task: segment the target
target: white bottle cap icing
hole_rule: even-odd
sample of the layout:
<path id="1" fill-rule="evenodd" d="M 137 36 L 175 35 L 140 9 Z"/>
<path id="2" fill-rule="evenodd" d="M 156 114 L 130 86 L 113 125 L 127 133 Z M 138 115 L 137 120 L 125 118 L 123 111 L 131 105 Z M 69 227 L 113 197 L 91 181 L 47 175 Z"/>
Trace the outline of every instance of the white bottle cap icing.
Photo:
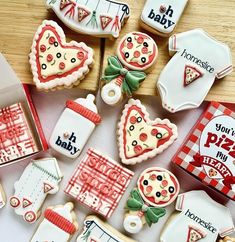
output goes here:
<path id="1" fill-rule="evenodd" d="M 97 107 L 96 106 L 94 102 L 95 100 L 95 96 L 91 94 L 88 94 L 86 98 L 79 98 L 75 100 L 75 102 L 83 106 L 96 113 L 98 113 Z"/>

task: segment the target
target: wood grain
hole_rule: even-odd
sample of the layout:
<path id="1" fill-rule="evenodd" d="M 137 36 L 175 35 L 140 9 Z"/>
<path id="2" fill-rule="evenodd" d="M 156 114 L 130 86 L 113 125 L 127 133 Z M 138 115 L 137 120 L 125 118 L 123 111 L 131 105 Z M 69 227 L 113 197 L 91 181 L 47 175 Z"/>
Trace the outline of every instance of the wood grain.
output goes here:
<path id="1" fill-rule="evenodd" d="M 100 39 L 78 34 L 70 30 L 62 24 L 54 14 L 47 11 L 44 4 L 44 0 L 1 0 L 0 13 L 0 50 L 5 56 L 16 72 L 22 82 L 28 84 L 33 84 L 32 76 L 28 59 L 28 54 L 29 54 L 35 32 L 44 19 L 54 20 L 63 28 L 68 41 L 74 40 L 78 42 L 84 41 L 89 46 L 93 48 L 95 52 L 95 63 L 92 69 L 81 82 L 77 88 L 93 91 L 96 91 L 98 87 L 100 72 L 100 49 L 101 41 Z"/>
<path id="2" fill-rule="evenodd" d="M 190 0 L 181 19 L 175 31 L 175 33 L 187 31 L 196 28 L 202 28 L 218 40 L 229 45 L 232 51 L 233 59 L 235 58 L 235 25 L 234 16 L 235 0 L 229 0 L 223 1 L 219 0 Z M 148 33 L 154 38 L 158 45 L 159 49 L 159 55 L 157 63 L 151 71 L 139 90 L 135 93 L 141 95 L 158 95 L 156 88 L 156 82 L 162 69 L 170 59 L 168 52 L 168 39 Z M 206 99 L 207 100 L 213 100 L 223 102 L 235 103 L 235 71 L 229 76 L 228 76 L 223 79 L 215 81 L 215 82 Z M 140 17 L 145 1 L 146 0 L 140 0 L 136 1 L 132 0 L 125 0 L 130 5 L 131 11 L 131 16 L 127 23 L 122 30 L 121 37 L 127 33 L 132 31 L 136 31 L 148 32 L 140 27 L 139 22 Z M 106 40 L 104 59 L 104 68 L 106 65 L 108 55 L 114 55 L 118 41 L 114 42 Z"/>

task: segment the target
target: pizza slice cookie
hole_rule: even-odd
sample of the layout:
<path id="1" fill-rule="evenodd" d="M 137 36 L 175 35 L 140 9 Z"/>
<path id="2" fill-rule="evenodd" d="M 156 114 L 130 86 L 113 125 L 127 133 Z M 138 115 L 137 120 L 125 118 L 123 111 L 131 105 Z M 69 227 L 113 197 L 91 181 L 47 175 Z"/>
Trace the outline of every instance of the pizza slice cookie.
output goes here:
<path id="1" fill-rule="evenodd" d="M 184 77 L 184 86 L 187 86 L 198 79 L 203 76 L 202 72 L 197 69 L 197 68 L 187 65 L 185 66 Z"/>
<path id="2" fill-rule="evenodd" d="M 162 120 L 158 118 L 154 120 L 150 120 L 149 115 L 144 107 L 139 100 L 130 99 L 128 103 L 123 111 L 121 119 L 118 125 L 118 136 L 119 154 L 123 163 L 132 165 L 136 164 L 153 157 L 162 152 L 169 146 L 172 144 L 177 137 L 177 127 L 173 124 L 167 119 Z"/>
<path id="3" fill-rule="evenodd" d="M 207 234 L 199 228 L 195 227 L 197 226 L 190 225 L 188 229 L 188 235 L 187 242 L 195 242 L 199 241 L 205 237 L 206 237 Z"/>
<path id="4" fill-rule="evenodd" d="M 66 43 L 66 38 L 63 31 L 56 22 L 52 21 L 45 20 L 42 24 L 38 29 L 34 37 L 33 44 L 31 48 L 30 58 L 30 62 L 33 75 L 33 79 L 38 89 L 43 90 L 51 90 L 65 87 L 68 88 L 78 85 L 80 82 L 89 71 L 89 68 L 93 62 L 93 51 L 91 48 L 87 47 L 85 43 L 81 42 L 80 43 L 73 41 Z"/>

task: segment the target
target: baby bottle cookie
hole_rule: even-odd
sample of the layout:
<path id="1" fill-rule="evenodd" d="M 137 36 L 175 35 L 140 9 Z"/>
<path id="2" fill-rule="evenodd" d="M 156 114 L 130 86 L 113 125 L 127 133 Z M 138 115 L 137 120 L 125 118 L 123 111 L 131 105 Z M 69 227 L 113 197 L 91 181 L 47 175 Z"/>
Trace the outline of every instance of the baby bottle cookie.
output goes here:
<path id="1" fill-rule="evenodd" d="M 59 189 L 59 184 L 63 177 L 61 173 L 56 158 L 46 158 L 45 159 L 37 160 L 32 161 L 26 168 L 18 181 L 14 185 L 15 191 L 14 195 L 10 199 L 10 204 L 12 208 L 14 208 L 16 214 L 23 216 L 25 221 L 31 223 L 35 222 L 40 215 L 40 209 L 45 199 L 48 194 L 55 194 Z"/>
<path id="2" fill-rule="evenodd" d="M 227 236 L 223 239 L 221 239 L 217 242 L 235 242 L 235 238 L 230 237 Z"/>
<path id="3" fill-rule="evenodd" d="M 176 1 L 172 0 L 147 0 L 143 9 L 141 17 L 141 23 L 142 27 L 154 33 L 158 34 L 162 36 L 169 36 L 174 30 L 187 4 L 188 0 L 180 0 Z"/>
<path id="4" fill-rule="evenodd" d="M 50 90 L 60 89 L 64 87 L 70 88 L 79 84 L 81 79 L 89 72 L 89 69 L 93 62 L 93 50 L 86 45 L 85 43 L 81 42 L 80 43 L 73 41 L 67 43 L 65 35 L 62 28 L 55 22 L 53 21 L 44 20 L 42 24 L 39 26 L 37 31 L 34 37 L 33 42 L 31 49 L 30 58 L 31 69 L 33 74 L 33 79 L 38 89 L 47 91 Z"/>
<path id="5" fill-rule="evenodd" d="M 231 51 L 228 46 L 218 41 L 201 29 L 196 29 L 186 32 L 174 35 L 169 39 L 169 51 L 171 55 L 175 54 L 165 67 L 161 73 L 157 85 L 162 100 L 162 104 L 165 109 L 173 113 L 183 110 L 197 108 L 202 103 L 216 79 L 220 79 L 231 73 L 233 69 Z"/>
<path id="6" fill-rule="evenodd" d="M 60 205 L 47 208 L 44 213 L 44 218 L 37 229 L 30 242 L 42 242 L 46 241 L 51 242 L 51 241 L 56 242 L 70 242 L 73 235 L 77 230 L 78 229 L 78 225 L 75 213 L 73 210 L 74 206 L 73 203 L 69 202 L 64 205 Z"/>
<path id="7" fill-rule="evenodd" d="M 122 113 L 121 119 L 118 125 L 118 132 L 117 130 L 118 137 L 119 155 L 121 159 L 122 163 L 129 165 L 133 165 L 153 157 L 162 152 L 166 149 L 174 142 L 178 135 L 177 129 L 176 125 L 172 124 L 168 119 L 163 119 L 157 118 L 154 120 L 150 120 L 149 115 L 146 109 L 139 100 L 130 99 L 128 103 L 125 107 Z"/>
<path id="8" fill-rule="evenodd" d="M 77 32 L 99 37 L 105 37 L 118 38 L 121 29 L 130 16 L 130 10 L 129 6 L 125 3 L 119 1 L 111 0 L 52 0 L 46 0 L 46 4 L 47 8 L 54 11 L 54 12 L 63 23 L 73 30 Z"/>
<path id="9" fill-rule="evenodd" d="M 157 223 L 159 219 L 165 215 L 166 213 L 165 207 L 171 204 L 177 198 L 180 188 L 177 178 L 173 174 L 167 170 L 162 168 L 156 167 L 152 167 L 143 171 L 139 178 L 137 182 L 137 187 L 132 190 L 129 198 L 126 204 L 127 213 L 125 215 L 124 222 L 123 224 L 126 231 L 130 233 L 135 234 L 139 232 L 146 223 L 150 226 L 155 223 Z"/>
<path id="10" fill-rule="evenodd" d="M 78 157 L 90 136 L 94 130 L 97 124 L 101 123 L 101 118 L 98 113 L 96 105 L 94 104 L 95 96 L 90 94 L 85 98 L 79 98 L 74 101 L 70 100 L 66 101 L 66 107 L 58 121 L 51 136 L 50 141 L 50 145 L 53 149 L 62 154 L 70 158 L 74 158 Z"/>
<path id="11" fill-rule="evenodd" d="M 137 91 L 140 86 L 141 82 L 145 81 L 146 75 L 144 71 L 152 66 L 155 62 L 157 58 L 158 54 L 158 48 L 156 44 L 152 38 L 146 34 L 138 32 L 131 32 L 123 37 L 119 44 L 117 48 L 117 55 L 108 58 L 108 65 L 105 70 L 102 78 L 106 83 L 103 87 L 101 91 L 101 96 L 104 102 L 109 105 L 114 105 L 121 101 L 124 94 L 131 96 L 133 92 Z"/>

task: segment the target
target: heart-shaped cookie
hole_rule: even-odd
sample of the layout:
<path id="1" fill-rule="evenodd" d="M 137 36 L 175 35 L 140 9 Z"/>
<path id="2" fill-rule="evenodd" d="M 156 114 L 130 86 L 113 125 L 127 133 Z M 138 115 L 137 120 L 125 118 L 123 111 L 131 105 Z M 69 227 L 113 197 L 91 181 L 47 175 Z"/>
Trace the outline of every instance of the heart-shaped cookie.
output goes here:
<path id="1" fill-rule="evenodd" d="M 64 87 L 71 87 L 79 84 L 80 80 L 84 78 L 84 75 L 89 72 L 89 67 L 93 61 L 93 50 L 86 45 L 86 44 L 82 42 L 80 43 L 73 41 L 66 43 L 66 38 L 62 29 L 56 22 L 52 21 L 45 20 L 42 24 L 38 29 L 34 37 L 33 43 L 31 49 L 30 58 L 30 62 L 33 75 L 33 79 L 38 89 L 47 90 L 59 88 Z"/>
<path id="2" fill-rule="evenodd" d="M 162 152 L 170 145 L 174 142 L 178 135 L 176 125 L 173 124 L 167 119 L 162 120 L 158 118 L 154 120 L 150 120 L 149 115 L 145 108 L 139 100 L 130 99 L 128 103 L 123 110 L 121 119 L 118 125 L 118 136 L 119 154 L 121 159 L 124 164 L 132 165 L 136 164 L 153 157 Z"/>

